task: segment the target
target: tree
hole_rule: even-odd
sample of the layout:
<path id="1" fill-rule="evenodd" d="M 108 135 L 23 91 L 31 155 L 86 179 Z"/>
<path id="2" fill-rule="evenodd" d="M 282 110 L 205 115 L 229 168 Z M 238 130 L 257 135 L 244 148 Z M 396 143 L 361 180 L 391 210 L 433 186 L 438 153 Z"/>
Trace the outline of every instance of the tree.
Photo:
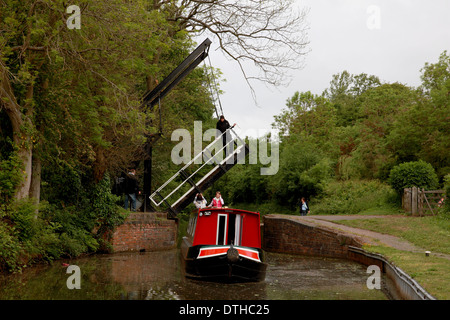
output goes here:
<path id="1" fill-rule="evenodd" d="M 83 252 L 98 250 L 102 236 L 124 217 L 117 209 L 117 198 L 111 194 L 110 176 L 143 158 L 143 150 L 147 137 L 158 132 L 159 119 L 157 110 L 141 109 L 141 97 L 150 87 L 169 73 L 191 51 L 194 44 L 189 34 L 167 21 L 165 13 L 148 6 L 148 0 L 125 1 L 121 0 L 85 0 L 80 3 L 82 19 L 81 29 L 67 29 L 66 3 L 61 0 L 4 0 L 0 13 L 0 195 L 0 238 L 6 241 L 0 241 L 0 269 L 6 256 L 8 265 L 16 265 L 27 257 L 39 259 L 47 256 L 57 258 L 64 254 L 75 256 Z M 199 68 L 190 74 L 165 101 L 162 120 L 167 130 L 189 124 L 198 119 L 212 121 L 213 106 L 206 86 L 204 70 Z M 167 163 L 167 149 L 160 148 L 160 155 L 166 153 L 163 162 Z M 41 206 L 26 198 L 42 199 Z"/>
<path id="2" fill-rule="evenodd" d="M 343 126 L 354 125 L 358 117 L 358 111 L 355 99 L 366 91 L 381 85 L 381 83 L 378 77 L 372 75 L 368 75 L 364 73 L 357 75 L 350 74 L 348 71 L 344 70 L 342 73 L 333 75 L 330 83 L 330 87 L 323 91 L 323 95 L 333 104 L 336 109 L 338 117 L 337 118 L 337 126 Z"/>
<path id="3" fill-rule="evenodd" d="M 321 96 L 309 92 L 296 92 L 286 103 L 286 108 L 282 110 L 281 114 L 274 116 L 275 122 L 271 125 L 275 128 L 279 130 L 282 136 L 288 135 L 292 133 L 296 133 L 303 132 L 307 135 L 323 136 L 328 134 L 327 129 L 333 127 L 335 117 L 334 110 L 327 99 Z"/>
<path id="4" fill-rule="evenodd" d="M 324 91 L 323 95 L 325 96 L 333 102 L 346 95 L 355 97 L 370 89 L 381 85 L 379 78 L 373 75 L 368 75 L 364 73 L 359 74 L 355 75 L 350 74 L 347 70 L 345 70 L 339 74 L 332 75 L 332 80 L 330 83 L 330 87 Z"/>
<path id="5" fill-rule="evenodd" d="M 294 209 L 300 198 L 304 197 L 308 199 L 312 196 L 319 195 L 325 184 L 332 175 L 332 164 L 317 147 L 317 145 L 305 139 L 305 135 L 300 134 L 290 136 L 282 142 L 282 147 L 280 150 L 280 162 L 278 174 L 269 177 L 267 184 L 268 185 L 269 193 L 274 201 L 278 204 Z"/>
<path id="6" fill-rule="evenodd" d="M 100 181 L 105 171 L 124 167 L 138 155 L 146 136 L 157 131 L 156 125 L 146 126 L 155 114 L 140 109 L 140 99 L 146 88 L 146 77 L 171 70 L 173 64 L 166 62 L 187 51 L 192 44 L 185 33 L 173 34 L 171 45 L 167 45 L 166 31 L 170 26 L 159 11 L 147 11 L 146 1 L 85 1 L 81 9 L 83 27 L 79 30 L 69 30 L 66 25 L 65 7 L 63 1 L 6 1 L 0 15 L 2 32 L 0 36 L 1 53 L 0 74 L 0 111 L 4 111 L 11 125 L 11 136 L 24 168 L 24 179 L 16 193 L 16 198 L 39 197 L 41 170 L 63 164 L 70 167 L 83 166 L 90 168 L 96 181 Z"/>
<path id="7" fill-rule="evenodd" d="M 436 168 L 439 178 L 441 179 L 450 172 L 450 129 L 448 125 L 450 118 L 450 57 L 445 50 L 439 57 L 439 61 L 433 64 L 426 63 L 422 71 L 422 84 L 418 89 L 416 101 L 406 112 L 397 115 L 391 132 L 387 139 L 389 149 L 395 156 L 399 162 L 411 161 L 422 159 L 431 164 Z"/>
<path id="8" fill-rule="evenodd" d="M 394 126 L 396 119 L 415 105 L 418 99 L 416 92 L 410 88 L 398 83 L 392 84 L 385 84 L 372 88 L 357 96 L 355 103 L 358 113 L 358 119 L 355 124 L 358 129 L 358 135 L 355 140 L 357 144 L 351 155 L 360 163 L 361 178 L 386 178 L 384 168 L 387 166 L 389 170 L 396 161 L 392 156 L 392 152 L 388 152 L 386 145 L 386 141 Z"/>
<path id="9" fill-rule="evenodd" d="M 168 20 L 178 23 L 180 29 L 189 31 L 199 35 L 204 33 L 212 35 L 218 40 L 219 46 L 227 56 L 238 63 L 243 74 L 249 85 L 251 80 L 260 80 L 272 85 L 285 84 L 288 79 L 286 71 L 292 69 L 299 69 L 302 65 L 301 59 L 307 52 L 306 47 L 308 43 L 307 36 L 306 10 L 297 10 L 294 0 L 247 0 L 243 1 L 223 0 L 206 1 L 202 0 L 184 0 L 176 2 L 169 0 L 154 0 L 155 6 L 167 12 Z M 258 76 L 249 75 L 245 66 L 246 62 L 254 63 L 261 72 Z"/>
<path id="10" fill-rule="evenodd" d="M 441 179 L 450 172 L 450 129 L 448 125 L 450 121 L 450 56 L 445 50 L 440 56 L 438 62 L 432 64 L 426 63 L 422 71 L 422 84 L 421 88 L 429 99 L 429 103 L 425 105 L 420 116 L 428 117 L 427 125 L 421 125 L 424 137 L 424 142 L 421 154 L 422 158 L 431 163 L 436 168 L 438 168 L 438 174 Z"/>

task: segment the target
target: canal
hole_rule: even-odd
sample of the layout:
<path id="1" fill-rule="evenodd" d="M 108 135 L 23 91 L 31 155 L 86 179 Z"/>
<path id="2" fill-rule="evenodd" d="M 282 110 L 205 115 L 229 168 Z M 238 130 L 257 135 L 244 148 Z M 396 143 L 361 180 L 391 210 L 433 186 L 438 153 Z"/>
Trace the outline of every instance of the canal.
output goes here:
<path id="1" fill-rule="evenodd" d="M 50 265 L 37 266 L 26 269 L 19 274 L 0 275 L 0 299 L 33 300 L 61 299 L 68 300 L 198 300 L 309 300 L 382 300 L 389 299 L 389 294 L 386 288 L 386 279 L 382 278 L 382 289 L 369 290 L 366 285 L 367 278 L 366 267 L 351 261 L 331 258 L 311 257 L 270 253 L 265 254 L 268 265 L 266 281 L 258 283 L 236 283 L 232 284 L 198 281 L 184 278 L 179 251 L 175 250 L 151 252 L 96 255 L 69 261 L 58 261 Z M 71 275 L 66 273 L 68 266 L 64 263 L 76 264 L 81 270 L 80 289 L 68 289 L 66 282 Z"/>

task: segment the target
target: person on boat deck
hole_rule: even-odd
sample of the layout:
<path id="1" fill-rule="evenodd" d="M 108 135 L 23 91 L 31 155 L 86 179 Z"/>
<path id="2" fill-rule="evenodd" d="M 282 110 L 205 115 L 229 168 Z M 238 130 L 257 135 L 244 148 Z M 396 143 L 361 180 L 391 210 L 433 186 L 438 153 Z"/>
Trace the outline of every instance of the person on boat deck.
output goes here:
<path id="1" fill-rule="evenodd" d="M 224 205 L 224 201 L 222 197 L 221 198 L 221 194 L 218 190 L 216 193 L 216 195 L 212 200 L 209 206 L 220 208 L 222 208 Z"/>
<path id="2" fill-rule="evenodd" d="M 231 140 L 229 139 L 230 133 L 224 134 L 229 128 L 232 128 L 229 123 L 225 118 L 223 115 L 221 115 L 216 125 L 216 129 L 220 131 L 222 135 L 223 146 L 225 147 L 227 143 L 227 140 Z M 227 149 L 228 148 L 225 148 L 225 152 L 226 156 L 228 154 Z M 237 124 L 236 123 L 232 125 L 234 126 L 233 127 Z"/>
<path id="3" fill-rule="evenodd" d="M 196 198 L 195 196 L 194 202 L 193 202 L 197 209 L 205 208 L 207 204 L 207 203 L 206 199 L 203 197 L 202 193 L 197 193 Z"/>

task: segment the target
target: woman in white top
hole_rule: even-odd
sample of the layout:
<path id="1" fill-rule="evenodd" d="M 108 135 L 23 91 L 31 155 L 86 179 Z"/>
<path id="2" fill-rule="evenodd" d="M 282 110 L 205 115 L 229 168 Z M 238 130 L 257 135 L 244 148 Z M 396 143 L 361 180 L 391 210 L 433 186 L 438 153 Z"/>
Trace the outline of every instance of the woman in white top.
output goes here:
<path id="1" fill-rule="evenodd" d="M 193 202 L 196 207 L 196 208 L 200 209 L 206 207 L 207 202 L 206 200 L 201 193 L 197 193 L 196 198 L 195 196 L 194 202 Z"/>
<path id="2" fill-rule="evenodd" d="M 310 213 L 309 207 L 307 203 L 305 198 L 303 196 L 301 199 L 301 206 L 300 210 L 301 216 L 305 216 Z"/>

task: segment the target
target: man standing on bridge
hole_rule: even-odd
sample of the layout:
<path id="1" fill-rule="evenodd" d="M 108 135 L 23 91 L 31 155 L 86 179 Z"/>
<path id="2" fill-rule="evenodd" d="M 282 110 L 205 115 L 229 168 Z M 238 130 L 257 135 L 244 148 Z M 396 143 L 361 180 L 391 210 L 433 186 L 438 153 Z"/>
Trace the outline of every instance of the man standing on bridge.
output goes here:
<path id="1" fill-rule="evenodd" d="M 225 119 L 223 115 L 221 115 L 219 120 L 216 125 L 216 129 L 220 131 L 222 134 L 223 147 L 225 147 L 227 143 L 227 141 L 230 141 L 231 139 L 230 133 L 228 131 L 225 135 L 224 133 L 230 128 L 233 128 L 236 124 L 236 123 L 231 127 L 228 121 L 226 120 Z M 228 156 L 228 152 L 226 147 L 225 150 L 225 156 Z"/>

